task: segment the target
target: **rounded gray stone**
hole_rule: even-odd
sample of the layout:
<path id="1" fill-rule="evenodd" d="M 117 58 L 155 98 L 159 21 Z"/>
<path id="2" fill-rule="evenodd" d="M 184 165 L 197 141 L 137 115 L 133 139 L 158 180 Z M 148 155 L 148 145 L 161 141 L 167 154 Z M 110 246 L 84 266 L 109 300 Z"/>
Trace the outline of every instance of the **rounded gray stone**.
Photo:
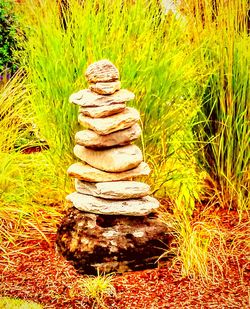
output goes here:
<path id="1" fill-rule="evenodd" d="M 82 115 L 84 114 L 79 114 L 78 120 L 81 125 L 96 132 L 97 134 L 102 135 L 107 135 L 111 133 L 125 129 L 130 127 L 136 123 L 140 120 L 140 116 L 138 111 L 137 110 L 133 108 L 127 107 L 124 111 L 118 114 L 113 115 L 109 117 L 101 118 L 93 118 Z"/>
<path id="2" fill-rule="evenodd" d="M 121 103 L 119 104 L 114 104 L 106 106 L 96 107 L 80 107 L 80 113 L 81 113 L 86 116 L 93 118 L 102 118 L 110 116 L 121 112 L 125 110 L 126 105 L 125 103 Z"/>
<path id="3" fill-rule="evenodd" d="M 137 123 L 132 126 L 126 129 L 114 132 L 107 135 L 100 135 L 95 132 L 92 130 L 83 130 L 76 133 L 75 138 L 76 143 L 87 147 L 95 149 L 99 149 L 116 146 L 122 146 L 130 143 L 140 137 L 141 133 L 141 129 L 139 125 Z"/>
<path id="4" fill-rule="evenodd" d="M 76 93 L 72 94 L 69 98 L 70 103 L 72 103 L 85 107 L 96 107 L 107 106 L 109 105 L 122 103 L 133 100 L 135 96 L 133 93 L 125 89 L 122 89 L 118 91 L 111 95 L 103 95 L 95 93 L 88 89 L 83 89 L 85 90 L 81 90 Z"/>
<path id="5" fill-rule="evenodd" d="M 73 164 L 69 167 L 67 172 L 69 176 L 82 180 L 89 182 L 107 182 L 111 181 L 130 180 L 134 179 L 136 177 L 149 175 L 150 171 L 150 169 L 147 163 L 143 162 L 140 163 L 137 167 L 127 171 L 123 172 L 115 173 L 105 172 L 97 169 L 83 162 L 79 162 Z"/>
<path id="6" fill-rule="evenodd" d="M 135 145 L 130 145 L 118 147 L 111 148 L 103 150 L 96 150 L 88 148 L 84 146 L 79 145 L 75 145 L 74 149 L 74 153 L 78 158 L 92 166 L 100 170 L 108 172 L 123 172 L 134 168 L 138 166 L 142 162 L 143 158 L 142 153 L 139 147 Z"/>
<path id="7" fill-rule="evenodd" d="M 150 196 L 146 196 L 141 198 L 136 199 L 118 200 L 109 200 L 75 192 L 70 194 L 65 198 L 69 201 L 72 202 L 73 206 L 82 211 L 98 214 L 115 215 L 140 216 L 146 215 L 157 209 L 160 205 L 159 201 L 154 198 Z"/>
<path id="8" fill-rule="evenodd" d="M 87 77 L 88 82 L 95 82 L 93 83 L 100 82 L 110 82 L 115 81 L 119 79 L 119 72 L 118 70 L 112 62 L 106 59 L 104 59 L 99 61 L 92 63 L 94 64 L 89 65 L 85 73 L 86 79 Z"/>
<path id="9" fill-rule="evenodd" d="M 138 198 L 146 196 L 150 193 L 150 186 L 145 183 L 133 181 L 128 181 L 106 182 L 93 183 L 81 181 L 77 179 L 75 181 L 75 187 L 77 192 L 89 195 L 106 199 L 120 200 L 134 198 Z"/>

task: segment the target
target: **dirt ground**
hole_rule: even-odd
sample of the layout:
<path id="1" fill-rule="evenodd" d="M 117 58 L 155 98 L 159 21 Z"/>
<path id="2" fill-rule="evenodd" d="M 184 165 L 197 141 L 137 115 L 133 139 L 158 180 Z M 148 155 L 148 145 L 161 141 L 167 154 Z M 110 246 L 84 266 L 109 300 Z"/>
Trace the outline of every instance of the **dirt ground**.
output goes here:
<path id="1" fill-rule="evenodd" d="M 250 308 L 250 266 L 245 256 L 240 256 L 237 260 L 232 258 L 228 263 L 226 270 L 214 283 L 204 283 L 201 279 L 189 278 L 181 278 L 181 265 L 171 266 L 171 262 L 159 268 L 149 270 L 127 273 L 114 277 L 115 296 L 106 297 L 105 302 L 106 308 L 121 308 L 134 309 L 143 308 L 147 309 L 160 308 L 237 308 Z M 44 305 L 44 308 L 92 308 L 93 302 L 84 295 L 78 284 L 82 276 L 78 274 L 70 264 L 58 255 L 54 247 L 55 239 L 55 234 L 49 235 L 51 245 L 44 241 L 23 243 L 23 250 L 15 253 L 10 259 L 8 264 L 0 263 L 1 280 L 0 285 L 0 295 L 35 301 Z"/>
<path id="2" fill-rule="evenodd" d="M 229 257 L 221 272 L 214 274 L 212 281 L 206 282 L 198 278 L 182 277 L 180 264 L 173 264 L 171 260 L 157 268 L 149 270 L 125 273 L 113 276 L 113 284 L 116 294 L 106 297 L 101 307 L 95 304 L 85 295 L 81 286 L 82 279 L 87 277 L 77 273 L 71 264 L 58 254 L 55 248 L 56 233 L 46 235 L 50 243 L 44 240 L 32 240 L 14 244 L 9 249 L 10 255 L 6 258 L 6 254 L 0 255 L 0 297 L 15 297 L 40 303 L 46 308 L 63 308 L 67 309 L 81 308 L 104 308 L 127 309 L 156 309 L 164 308 L 177 309 L 181 308 L 222 309 L 245 309 L 250 308 L 250 265 L 249 252 L 243 251 L 239 248 L 237 256 Z M 195 209 L 194 220 L 198 220 L 202 214 L 209 218 L 209 214 L 217 215 L 221 226 L 225 229 L 233 231 L 238 224 L 237 211 L 210 208 L 209 213 L 205 213 L 202 206 Z M 249 219 L 247 215 L 242 225 L 244 229 L 243 235 L 247 235 Z"/>

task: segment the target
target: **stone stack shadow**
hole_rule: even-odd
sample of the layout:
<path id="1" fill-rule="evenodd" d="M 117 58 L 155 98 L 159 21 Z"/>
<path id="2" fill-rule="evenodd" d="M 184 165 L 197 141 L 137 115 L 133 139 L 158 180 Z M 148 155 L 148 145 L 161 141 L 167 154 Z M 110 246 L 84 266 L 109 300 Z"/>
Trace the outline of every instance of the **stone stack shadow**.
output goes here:
<path id="1" fill-rule="evenodd" d="M 74 153 L 81 161 L 71 165 L 68 170 L 69 176 L 74 178 L 76 191 L 67 196 L 67 199 L 72 206 L 67 213 L 58 229 L 57 236 L 57 247 L 59 251 L 66 259 L 70 260 L 78 271 L 85 274 L 91 274 L 129 271 L 156 267 L 158 258 L 166 249 L 171 238 L 165 224 L 161 223 L 157 218 L 156 210 L 159 206 L 159 202 L 154 198 L 150 196 L 150 188 L 146 183 L 135 181 L 137 177 L 148 176 L 151 168 L 143 161 L 143 156 L 140 148 L 132 143 L 141 136 L 141 129 L 139 124 L 140 116 L 137 110 L 126 106 L 126 102 L 134 99 L 134 94 L 128 90 L 122 89 L 117 68 L 109 60 L 101 60 L 90 65 L 87 69 L 85 75 L 89 84 L 89 89 L 84 89 L 70 96 L 70 102 L 79 105 L 79 123 L 87 129 L 76 133 Z"/>

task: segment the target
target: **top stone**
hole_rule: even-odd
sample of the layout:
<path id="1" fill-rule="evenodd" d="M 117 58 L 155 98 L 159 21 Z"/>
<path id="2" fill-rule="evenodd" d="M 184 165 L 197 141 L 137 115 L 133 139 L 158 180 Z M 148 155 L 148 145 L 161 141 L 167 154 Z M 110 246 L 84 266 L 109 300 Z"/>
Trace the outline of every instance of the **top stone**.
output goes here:
<path id="1" fill-rule="evenodd" d="M 89 83 L 108 82 L 110 82 L 115 81 L 119 79 L 119 72 L 117 68 L 108 60 L 104 59 L 106 60 L 101 60 L 94 63 L 90 65 L 87 69 L 85 73 L 86 79 L 87 79 Z"/>

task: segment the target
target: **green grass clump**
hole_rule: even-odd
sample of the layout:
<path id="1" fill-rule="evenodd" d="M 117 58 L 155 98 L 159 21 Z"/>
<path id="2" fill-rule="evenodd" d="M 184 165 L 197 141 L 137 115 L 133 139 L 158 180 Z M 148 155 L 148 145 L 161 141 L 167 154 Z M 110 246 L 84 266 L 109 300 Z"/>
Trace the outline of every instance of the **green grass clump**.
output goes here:
<path id="1" fill-rule="evenodd" d="M 113 284 L 114 279 L 114 275 L 112 273 L 107 275 L 98 273 L 98 275 L 94 277 L 90 276 L 84 278 L 77 281 L 77 289 L 92 301 L 92 305 L 94 309 L 97 305 L 98 307 L 99 308 L 109 308 L 105 305 L 105 301 L 107 297 L 116 296 L 116 292 L 115 288 Z M 74 289 L 71 289 L 71 294 L 74 294 Z"/>
<path id="2" fill-rule="evenodd" d="M 79 128 L 77 124 L 77 108 L 67 102 L 70 94 L 86 87 L 84 72 L 89 64 L 103 58 L 108 58 L 120 69 L 122 86 L 129 89 L 135 93 L 136 99 L 131 104 L 139 109 L 141 113 L 144 132 L 143 145 L 146 160 L 151 161 L 155 167 L 160 163 L 170 169 L 169 159 L 174 152 L 177 133 L 181 130 L 185 132 L 188 120 L 198 104 L 194 98 L 195 92 L 197 63 L 194 52 L 190 51 L 189 42 L 182 37 L 186 31 L 181 22 L 172 17 L 163 15 L 159 8 L 158 1 L 151 1 L 147 2 L 140 0 L 132 4 L 128 1 L 113 1 L 111 6 L 107 1 L 100 0 L 96 1 L 84 2 L 73 0 L 68 0 L 68 10 L 60 12 L 56 2 L 47 1 L 35 2 L 27 0 L 20 6 L 23 18 L 23 27 L 26 39 L 22 43 L 24 50 L 20 55 L 23 66 L 28 76 L 28 82 L 33 85 L 30 99 L 35 121 L 40 131 L 41 137 L 48 143 L 53 154 L 52 161 L 60 168 L 66 169 L 69 163 L 73 161 L 72 150 L 74 142 L 74 134 Z M 155 177 L 153 183 L 157 182 L 155 189 L 162 185 L 177 169 L 172 169 L 159 178 Z M 183 164 L 179 163 L 178 171 L 183 169 Z M 64 18 L 64 27 L 61 18 L 62 14 Z"/>
<path id="3" fill-rule="evenodd" d="M 196 168 L 202 173 L 205 180 L 204 196 L 206 204 L 203 215 L 193 218 L 192 212 L 195 208 L 195 202 L 193 198 L 193 191 L 189 192 L 187 186 L 182 186 L 172 208 L 173 214 L 161 213 L 162 219 L 173 230 L 174 241 L 166 254 L 175 253 L 174 262 L 181 263 L 183 276 L 197 276 L 207 280 L 216 281 L 223 273 L 227 267 L 227 262 L 229 257 L 237 258 L 241 253 L 249 251 L 249 231 L 244 225 L 238 224 L 234 227 L 234 231 L 225 230 L 223 223 L 223 218 L 219 218 L 215 213 L 205 211 L 211 207 L 218 207 L 236 208 L 239 213 L 239 221 L 244 210 L 249 210 L 250 201 L 249 196 L 250 139 L 249 114 L 249 41 L 246 15 L 248 11 L 246 1 L 235 1 L 231 2 L 215 1 L 213 7 L 209 1 L 186 1 L 190 5 L 186 11 L 188 24 L 188 33 L 194 44 L 198 44 L 197 54 L 204 69 L 200 75 L 200 89 L 197 87 L 197 99 L 200 104 L 191 126 L 193 131 L 193 141 L 191 148 L 197 160 Z M 200 199 L 204 198 L 200 193 Z M 218 224 L 221 219 L 222 224 Z"/>
<path id="4" fill-rule="evenodd" d="M 27 239 L 32 240 L 32 239 L 43 238 L 47 240 L 45 234 L 55 230 L 56 223 L 61 216 L 57 208 L 59 204 L 62 209 L 65 184 L 65 177 L 57 177 L 58 173 L 55 169 L 45 152 L 41 153 L 23 154 L 20 150 L 34 145 L 32 133 L 34 135 L 33 122 L 33 116 L 29 100 L 31 88 L 27 83 L 24 84 L 24 78 L 23 73 L 19 72 L 1 89 L 0 102 L 0 159 L 1 163 L 0 168 L 0 250 L 2 250 L 1 257 L 8 261 L 8 255 L 6 249 L 10 244 L 14 245 L 16 241 Z M 21 138 L 24 142 L 20 145 Z"/>
<path id="5" fill-rule="evenodd" d="M 249 104 L 250 100 L 249 91 L 249 52 L 250 43 L 247 31 L 247 19 L 242 17 L 247 14 L 247 9 L 246 2 L 242 1 L 235 1 L 234 3 L 222 4 L 218 5 L 216 21 L 209 24 L 209 30 L 206 24 L 202 34 L 205 42 L 204 47 L 201 51 L 201 60 L 209 74 L 205 80 L 203 91 L 201 95 L 201 107 L 195 119 L 194 134 L 198 141 L 197 159 L 199 164 L 205 169 L 209 176 L 208 183 L 208 190 L 210 201 L 217 203 L 221 206 L 231 207 L 235 207 L 239 209 L 245 209 L 249 207 L 250 203 L 249 187 L 250 187 L 249 169 L 250 165 L 250 124 L 249 117 L 250 113 Z"/>
<path id="6" fill-rule="evenodd" d="M 187 210 L 193 208 L 192 199 L 180 196 L 173 208 L 173 214 L 168 213 L 167 211 L 160 214 L 161 219 L 170 229 L 173 236 L 173 240 L 169 249 L 162 256 L 173 255 L 173 265 L 177 264 L 181 264 L 181 275 L 184 277 L 199 278 L 207 282 L 217 282 L 218 276 L 222 276 L 223 270 L 225 267 L 229 252 L 226 248 L 226 243 L 227 235 L 218 225 L 216 221 L 216 217 L 210 216 L 193 219 Z M 234 253 L 238 254 L 240 253 L 235 251 Z"/>

